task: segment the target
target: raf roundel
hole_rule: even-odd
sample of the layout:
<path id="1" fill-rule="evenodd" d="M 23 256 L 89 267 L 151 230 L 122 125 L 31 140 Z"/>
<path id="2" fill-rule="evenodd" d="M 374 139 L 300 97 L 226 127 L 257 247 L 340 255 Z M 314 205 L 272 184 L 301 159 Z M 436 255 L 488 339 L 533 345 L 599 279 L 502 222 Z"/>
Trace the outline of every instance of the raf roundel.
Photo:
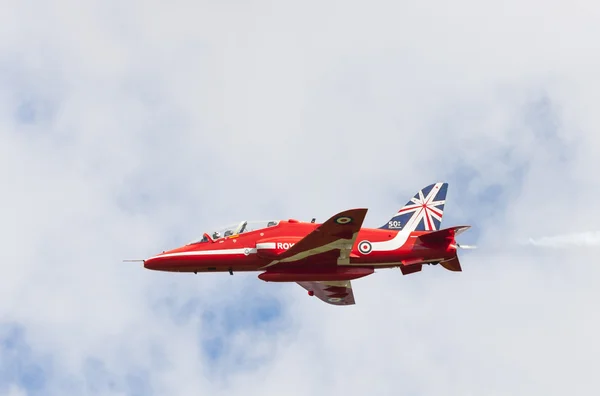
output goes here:
<path id="1" fill-rule="evenodd" d="M 361 241 L 358 246 L 359 251 L 364 254 L 368 254 L 371 252 L 372 248 L 372 246 L 370 242 L 365 240 L 366 241 Z"/>
<path id="2" fill-rule="evenodd" d="M 338 297 L 332 297 L 327 300 L 330 302 L 336 303 L 342 301 L 342 299 Z"/>
<path id="3" fill-rule="evenodd" d="M 338 224 L 342 224 L 342 225 L 351 223 L 352 222 L 352 218 L 347 216 L 341 216 L 337 218 L 336 217 L 335 222 Z"/>

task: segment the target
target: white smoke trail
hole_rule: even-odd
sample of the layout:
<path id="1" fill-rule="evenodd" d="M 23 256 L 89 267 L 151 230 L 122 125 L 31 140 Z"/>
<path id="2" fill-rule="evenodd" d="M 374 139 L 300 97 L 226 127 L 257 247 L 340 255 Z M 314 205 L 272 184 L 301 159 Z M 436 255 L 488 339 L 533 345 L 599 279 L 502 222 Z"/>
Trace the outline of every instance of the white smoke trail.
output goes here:
<path id="1" fill-rule="evenodd" d="M 535 246 L 555 248 L 580 247 L 600 247 L 600 231 L 588 232 L 568 234 L 555 236 L 543 237 L 536 239 L 530 238 L 527 244 Z"/>

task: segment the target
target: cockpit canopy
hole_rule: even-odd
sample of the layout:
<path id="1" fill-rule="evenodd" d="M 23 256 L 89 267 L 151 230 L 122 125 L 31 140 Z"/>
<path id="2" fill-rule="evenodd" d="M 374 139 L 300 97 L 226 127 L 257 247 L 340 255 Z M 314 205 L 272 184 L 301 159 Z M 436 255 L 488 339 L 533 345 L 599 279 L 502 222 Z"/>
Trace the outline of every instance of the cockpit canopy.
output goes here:
<path id="1" fill-rule="evenodd" d="M 200 239 L 195 240 L 187 244 L 194 244 L 204 242 L 208 242 L 209 240 L 206 235 L 207 234 L 213 239 L 211 240 L 216 240 L 224 237 L 228 237 L 232 235 L 236 235 L 252 231 L 255 231 L 266 228 L 273 227 L 279 224 L 279 221 L 275 220 L 270 220 L 266 221 L 243 221 L 239 223 L 230 225 L 223 227 L 218 228 L 212 231 L 207 233 Z"/>

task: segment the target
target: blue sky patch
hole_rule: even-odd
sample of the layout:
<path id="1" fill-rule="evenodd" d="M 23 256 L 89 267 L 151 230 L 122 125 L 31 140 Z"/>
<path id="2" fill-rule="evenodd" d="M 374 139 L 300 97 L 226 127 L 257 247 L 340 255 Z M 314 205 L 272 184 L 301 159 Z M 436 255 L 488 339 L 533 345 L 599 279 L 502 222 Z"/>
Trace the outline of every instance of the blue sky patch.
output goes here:
<path id="1" fill-rule="evenodd" d="M 43 394 L 42 390 L 46 384 L 48 372 L 51 368 L 51 362 L 47 357 L 41 356 L 34 351 L 27 342 L 26 337 L 26 332 L 23 326 L 13 323 L 0 324 L 0 370 L 0 393 L 4 392 L 12 383 L 26 389 L 30 395 Z"/>
<path id="2" fill-rule="evenodd" d="M 84 373 L 86 388 L 90 393 L 121 393 L 125 392 L 130 396 L 146 396 L 153 395 L 149 373 L 143 370 L 131 370 L 123 375 L 116 374 L 101 360 L 94 358 L 88 358 L 84 364 Z"/>
<path id="3" fill-rule="evenodd" d="M 27 124 L 34 123 L 36 120 L 37 112 L 35 107 L 32 102 L 25 102 L 18 106 L 16 113 L 16 118 L 19 122 Z"/>

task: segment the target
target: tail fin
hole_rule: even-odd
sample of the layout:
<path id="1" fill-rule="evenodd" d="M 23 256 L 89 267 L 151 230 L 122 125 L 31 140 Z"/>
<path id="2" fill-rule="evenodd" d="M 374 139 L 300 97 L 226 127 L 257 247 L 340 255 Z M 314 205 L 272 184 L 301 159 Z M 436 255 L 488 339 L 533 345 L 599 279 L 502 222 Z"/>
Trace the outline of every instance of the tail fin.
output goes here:
<path id="1" fill-rule="evenodd" d="M 448 186 L 448 183 L 442 182 L 429 185 L 421 190 L 399 210 L 395 216 L 390 219 L 387 223 L 379 228 L 381 229 L 413 231 L 434 231 L 439 229 L 441 224 L 445 203 Z"/>

